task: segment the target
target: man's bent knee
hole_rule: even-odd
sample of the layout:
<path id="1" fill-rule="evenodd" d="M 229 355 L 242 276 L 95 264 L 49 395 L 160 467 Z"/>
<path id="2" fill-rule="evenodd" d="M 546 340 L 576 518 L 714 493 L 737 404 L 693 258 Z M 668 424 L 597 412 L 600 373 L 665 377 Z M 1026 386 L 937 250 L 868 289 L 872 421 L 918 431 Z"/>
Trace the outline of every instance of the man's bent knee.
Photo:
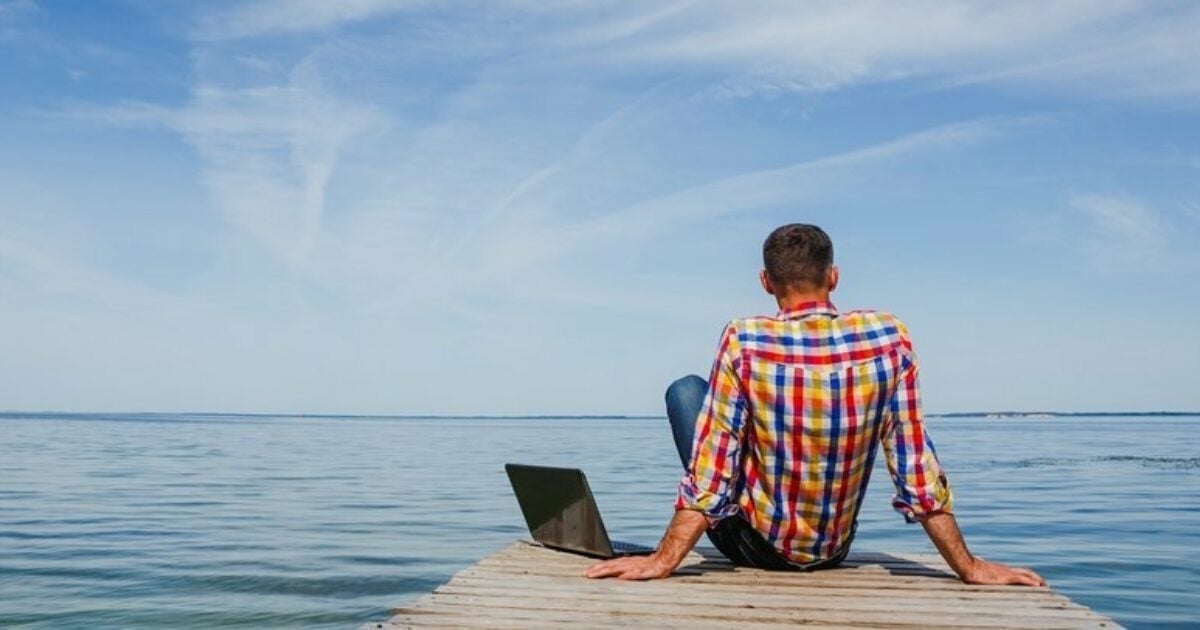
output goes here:
<path id="1" fill-rule="evenodd" d="M 665 397 L 668 407 L 688 402 L 702 401 L 707 392 L 707 382 L 700 376 L 693 374 L 682 377 L 668 386 Z"/>

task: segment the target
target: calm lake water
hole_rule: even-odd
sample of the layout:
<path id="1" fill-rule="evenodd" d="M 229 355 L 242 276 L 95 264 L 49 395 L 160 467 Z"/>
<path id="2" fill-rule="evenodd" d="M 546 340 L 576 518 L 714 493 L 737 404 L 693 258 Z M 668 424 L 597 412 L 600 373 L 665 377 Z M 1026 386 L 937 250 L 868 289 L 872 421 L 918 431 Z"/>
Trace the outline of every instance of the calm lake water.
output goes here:
<path id="1" fill-rule="evenodd" d="M 621 538 L 653 544 L 669 518 L 679 471 L 665 420 L 504 419 L 500 420 L 202 416 L 25 416 L 0 414 L 0 625 L 126 627 L 150 626 L 347 627 L 388 617 L 391 608 L 436 586 L 465 565 L 527 533 L 502 470 L 507 461 L 585 468 L 610 530 Z M 1033 566 L 1062 592 L 1132 627 L 1189 626 L 1200 617 L 1200 418 L 1066 418 L 1062 419 L 929 419 L 930 429 L 956 492 L 957 514 L 972 550 L 987 558 Z M 863 510 L 855 550 L 934 552 L 918 525 L 908 525 L 889 508 L 889 484 L 881 460 Z"/>

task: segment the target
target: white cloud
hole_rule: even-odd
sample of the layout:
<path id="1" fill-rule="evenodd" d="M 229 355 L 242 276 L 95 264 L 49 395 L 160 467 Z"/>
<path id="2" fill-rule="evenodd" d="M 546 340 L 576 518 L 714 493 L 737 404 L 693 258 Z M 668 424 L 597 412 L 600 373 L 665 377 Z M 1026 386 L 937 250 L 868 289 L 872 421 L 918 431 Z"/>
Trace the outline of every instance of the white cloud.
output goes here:
<path id="1" fill-rule="evenodd" d="M 1072 199 L 1072 205 L 1087 215 L 1098 232 L 1111 238 L 1126 240 L 1136 244 L 1140 247 L 1160 247 L 1166 242 L 1166 236 L 1158 217 L 1146 207 L 1129 199 L 1096 195 L 1080 195 Z"/>
<path id="2" fill-rule="evenodd" d="M 802 91 L 815 93 L 906 77 L 919 80 L 903 89 L 985 82 L 1016 82 L 1117 98 L 1187 100 L 1196 72 L 1179 45 L 1195 17 L 1185 8 L 1157 16 L 1136 3 L 710 3 L 630 4 L 453 3 L 360 30 L 349 27 L 417 6 L 406 1 L 286 2 L 271 0 L 206 11 L 195 24 L 191 92 L 180 106 L 123 100 L 107 106 L 75 105 L 47 115 L 119 125 L 156 125 L 172 130 L 196 151 L 210 204 L 232 227 L 221 268 L 185 294 L 226 306 L 206 324 L 180 304 L 88 271 L 87 264 L 39 257 L 35 242 L 0 238 L 0 259 L 67 291 L 169 314 L 110 326 L 135 342 L 145 321 L 166 342 L 182 322 L 213 332 L 242 327 L 249 332 L 225 344 L 235 354 L 269 336 L 274 353 L 243 373 L 298 370 L 339 352 L 347 373 L 382 392 L 395 389 L 375 367 L 397 363 L 396 352 L 434 356 L 431 367 L 411 366 L 410 390 L 396 393 L 395 405 L 437 405 L 456 394 L 429 372 L 464 365 L 509 368 L 584 337 L 584 318 L 658 322 L 678 335 L 680 319 L 720 319 L 736 297 L 717 305 L 695 271 L 676 265 L 677 256 L 728 246 L 729 234 L 782 208 L 815 209 L 815 201 L 858 202 L 888 194 L 854 188 L 900 183 L 887 169 L 917 175 L 917 186 L 938 186 L 959 170 L 944 160 L 919 173 L 927 157 L 953 154 L 1051 120 L 1037 117 L 989 117 L 944 124 L 963 114 L 938 111 L 937 95 L 918 95 L 930 109 L 863 114 L 870 124 L 843 131 L 776 119 L 777 109 L 710 99 Z M 1160 267 L 1185 259 L 1165 215 L 1128 198 L 1081 195 L 1072 199 L 1070 243 L 1098 264 Z M 530 404 L 517 375 L 502 375 L 488 386 Z M 277 396 L 323 389 L 320 378 L 302 377 L 305 387 L 279 387 Z M 600 323 L 597 335 L 623 336 L 632 326 Z M 251 306 L 228 295 L 242 291 L 268 294 Z M 277 291 L 301 294 L 274 312 Z M 554 374 L 545 390 L 572 383 L 570 375 Z M 854 125 L 853 117 L 827 116 L 822 123 Z M 281 34 L 295 36 L 287 41 L 249 41 Z M 638 367 L 653 380 L 657 364 Z"/>
<path id="3" fill-rule="evenodd" d="M 164 124 L 182 134 L 200 152 L 213 205 L 237 228 L 265 246 L 274 256 L 318 280 L 369 300 L 404 301 L 436 299 L 447 309 L 471 295 L 503 294 L 510 298 L 579 304 L 606 303 L 658 308 L 648 296 L 616 292 L 569 278 L 570 261 L 586 251 L 629 251 L 673 226 L 802 200 L 840 185 L 860 171 L 913 156 L 954 150 L 1048 120 L 1041 117 L 991 118 L 940 125 L 870 145 L 778 167 L 724 177 L 706 183 L 620 202 L 617 197 L 600 204 L 595 215 L 573 213 L 581 177 L 615 156 L 606 151 L 607 137 L 645 126 L 649 97 L 645 95 L 581 128 L 570 147 L 549 163 L 539 153 L 515 162 L 502 144 L 514 141 L 507 133 L 492 139 L 455 120 L 455 105 L 448 105 L 441 121 L 414 132 L 405 143 L 378 156 L 379 163 L 356 164 L 356 177 L 370 182 L 338 210 L 341 218 L 337 226 L 324 225 L 325 189 L 345 152 L 386 129 L 386 121 L 376 109 L 326 94 L 312 62 L 303 62 L 288 85 L 237 89 L 200 88 L 186 107 L 177 111 L 140 103 L 124 103 L 111 107 L 80 107 L 58 114 L 121 124 Z"/>
<path id="4" fill-rule="evenodd" d="M 172 116 L 172 123 L 205 159 L 204 177 L 215 203 L 229 221 L 257 238 L 283 259 L 294 264 L 303 263 L 317 244 L 324 214 L 326 186 L 345 145 L 358 135 L 387 127 L 385 117 L 374 108 L 345 101 L 324 91 L 316 74 L 303 63 L 293 71 L 289 84 L 238 89 L 203 87 L 197 89 L 190 105 Z"/>
<path id="5" fill-rule="evenodd" d="M 120 305 L 122 309 L 136 310 L 147 306 L 160 304 L 163 296 L 152 291 L 80 264 L 48 248 L 48 244 L 54 241 L 44 235 L 30 234 L 25 230 L 24 238 L 15 238 L 11 235 L 15 226 L 5 225 L 4 232 L 10 236 L 0 236 L 0 268 L 7 270 L 0 278 L 10 281 L 17 279 L 43 293 L 82 296 L 97 300 L 109 305 Z"/>
<path id="6" fill-rule="evenodd" d="M 1113 2 L 984 3 L 964 2 L 769 3 L 756 10 L 742 4 L 701 4 L 628 37 L 614 38 L 611 44 L 623 48 L 620 57 L 633 60 L 690 66 L 699 69 L 724 68 L 734 76 L 728 80 L 735 90 L 831 90 L 850 85 L 912 76 L 952 82 L 1021 81 L 1102 96 L 1160 98 L 1200 96 L 1200 63 L 1194 53 L 1194 34 L 1200 30 L 1200 9 L 1121 1 Z"/>
<path id="7" fill-rule="evenodd" d="M 364 133 L 385 131 L 389 121 L 378 109 L 338 98 L 324 89 L 316 72 L 303 62 L 292 71 L 287 84 L 236 88 L 198 86 L 186 106 L 176 109 L 150 103 L 130 101 L 109 105 L 81 104 L 36 113 L 39 117 L 125 126 L 162 126 L 178 132 L 202 156 L 204 167 L 202 175 L 214 205 L 231 224 L 247 233 L 287 264 L 303 266 L 319 242 L 326 202 L 326 186 L 346 145 Z"/>
<path id="8" fill-rule="evenodd" d="M 1090 194 L 1071 197 L 1070 205 L 1081 214 L 1075 239 L 1095 267 L 1107 270 L 1135 270 L 1179 267 L 1190 263 L 1173 249 L 1168 227 L 1159 214 L 1140 202 L 1124 197 Z"/>
<path id="9" fill-rule="evenodd" d="M 111 104 L 81 103 L 72 103 L 57 108 L 34 111 L 32 115 L 39 118 L 90 123 L 113 126 L 171 126 L 175 110 L 163 105 L 138 101 L 126 100 Z"/>
<path id="10" fill-rule="evenodd" d="M 358 21 L 416 4 L 413 0 L 340 0 L 333 2 L 322 0 L 260 0 L 256 2 L 236 4 L 232 9 L 215 11 L 204 16 L 196 29 L 195 36 L 203 40 L 235 39 L 277 33 L 289 33 L 328 29 L 344 23 Z"/>
<path id="11" fill-rule="evenodd" d="M 1200 59 L 1194 53 L 1195 32 L 1200 32 L 1200 7 L 1188 4 L 1147 3 L 1134 0 L 1062 0 L 1050 2 L 788 2 L 766 1 L 572 4 L 451 2 L 436 5 L 464 28 L 481 15 L 497 15 L 493 30 L 482 37 L 512 37 L 507 53 L 534 65 L 602 65 L 629 71 L 681 71 L 712 77 L 721 93 L 735 96 L 786 91 L 830 91 L 854 85 L 912 77 L 943 85 L 989 82 L 1024 83 L 1091 96 L 1167 101 L 1200 98 Z M 311 0 L 262 0 L 204 13 L 197 19 L 196 36 L 205 41 L 330 30 L 342 26 L 427 6 L 416 0 L 352 0 L 340 3 Z M 456 53 L 449 45 L 441 54 Z"/>
<path id="12" fill-rule="evenodd" d="M 615 212 L 588 225 L 589 230 L 629 237 L 635 234 L 644 234 L 648 229 L 685 220 L 699 220 L 709 216 L 749 210 L 800 199 L 812 189 L 821 185 L 815 176 L 826 177 L 830 172 L 843 169 L 848 171 L 875 163 L 884 163 L 896 157 L 948 150 L 960 146 L 973 144 L 1010 130 L 1044 121 L 1041 117 L 1021 118 L 991 118 L 936 126 L 872 145 L 785 166 L 727 177 L 698 187 L 676 192 Z"/>

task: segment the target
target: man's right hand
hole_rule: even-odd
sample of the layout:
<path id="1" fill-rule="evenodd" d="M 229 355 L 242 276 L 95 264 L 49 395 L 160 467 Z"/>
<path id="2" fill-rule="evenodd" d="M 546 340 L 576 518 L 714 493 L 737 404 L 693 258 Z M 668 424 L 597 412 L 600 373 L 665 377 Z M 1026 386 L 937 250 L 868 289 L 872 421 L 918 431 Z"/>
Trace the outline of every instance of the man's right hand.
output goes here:
<path id="1" fill-rule="evenodd" d="M 953 515 L 949 513 L 939 512 L 920 517 L 920 521 L 929 537 L 948 564 L 964 582 L 973 584 L 1046 586 L 1046 582 L 1041 576 L 1029 569 L 1012 567 L 999 563 L 989 562 L 970 553 L 963 539 Z"/>
<path id="2" fill-rule="evenodd" d="M 1027 568 L 1011 567 L 1000 563 L 990 562 L 976 556 L 961 577 L 964 582 L 971 584 L 1046 586 L 1046 581 L 1035 572 Z"/>

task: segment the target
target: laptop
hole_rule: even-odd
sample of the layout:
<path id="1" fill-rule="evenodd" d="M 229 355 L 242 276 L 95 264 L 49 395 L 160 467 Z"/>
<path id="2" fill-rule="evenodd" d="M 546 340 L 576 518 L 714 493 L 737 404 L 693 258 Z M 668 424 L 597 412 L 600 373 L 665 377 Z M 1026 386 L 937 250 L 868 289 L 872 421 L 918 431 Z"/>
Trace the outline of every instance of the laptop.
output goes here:
<path id="1" fill-rule="evenodd" d="M 531 535 L 535 541 L 547 547 L 599 558 L 611 558 L 630 555 L 646 555 L 655 552 L 654 548 L 636 544 L 613 541 L 609 538 L 584 473 L 580 469 L 558 468 L 508 463 L 505 468 Z"/>

